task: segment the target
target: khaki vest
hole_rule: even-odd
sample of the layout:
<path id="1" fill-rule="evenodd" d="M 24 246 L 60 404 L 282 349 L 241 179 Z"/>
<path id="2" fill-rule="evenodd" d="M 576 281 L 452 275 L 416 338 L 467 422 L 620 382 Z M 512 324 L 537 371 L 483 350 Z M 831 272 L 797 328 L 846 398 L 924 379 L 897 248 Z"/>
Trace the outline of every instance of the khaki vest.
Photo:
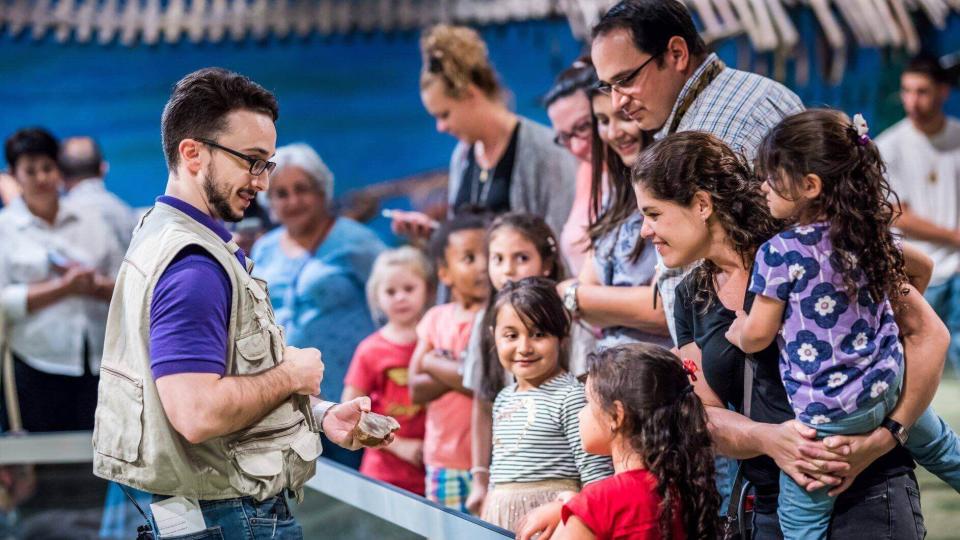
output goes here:
<path id="1" fill-rule="evenodd" d="M 249 375 L 271 368 L 281 361 L 284 348 L 283 330 L 276 323 L 264 282 L 251 277 L 235 256 L 236 244 L 223 242 L 213 231 L 171 206 L 159 202 L 140 222 L 119 272 L 108 318 L 93 438 L 95 475 L 155 494 L 213 500 L 250 496 L 262 501 L 288 487 L 301 495 L 303 483 L 315 473 L 315 460 L 321 451 L 317 425 L 306 396 L 294 395 L 251 427 L 195 445 L 188 442 L 171 426 L 164 411 L 151 373 L 149 350 L 150 303 L 159 278 L 175 256 L 187 246 L 198 245 L 211 254 L 226 269 L 232 288 L 226 371 L 227 375 Z"/>

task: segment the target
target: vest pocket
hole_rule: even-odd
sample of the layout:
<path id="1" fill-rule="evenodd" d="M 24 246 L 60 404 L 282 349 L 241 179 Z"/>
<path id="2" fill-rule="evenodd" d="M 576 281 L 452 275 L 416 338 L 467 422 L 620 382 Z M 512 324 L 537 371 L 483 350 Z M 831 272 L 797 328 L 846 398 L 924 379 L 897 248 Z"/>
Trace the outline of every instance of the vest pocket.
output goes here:
<path id="1" fill-rule="evenodd" d="M 143 389 L 142 380 L 123 371 L 118 366 L 102 364 L 100 368 L 100 379 L 93 440 L 96 452 L 130 463 L 135 462 L 139 457 L 139 451 L 142 435 Z"/>
<path id="2" fill-rule="evenodd" d="M 261 366 L 269 351 L 269 334 L 263 331 L 256 331 L 251 334 L 236 340 L 236 348 L 238 353 L 247 362 L 237 362 L 237 370 L 239 374 L 255 373 L 262 370 Z"/>

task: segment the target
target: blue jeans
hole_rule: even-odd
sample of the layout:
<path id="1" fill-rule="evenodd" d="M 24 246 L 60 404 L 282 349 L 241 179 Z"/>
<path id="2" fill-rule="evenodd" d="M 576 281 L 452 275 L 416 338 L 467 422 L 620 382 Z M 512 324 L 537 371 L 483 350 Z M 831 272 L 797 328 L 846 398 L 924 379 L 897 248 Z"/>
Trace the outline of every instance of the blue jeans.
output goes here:
<path id="1" fill-rule="evenodd" d="M 920 494 L 916 479 L 912 472 L 888 478 L 884 478 L 873 484 L 861 487 L 857 491 L 849 490 L 838 496 L 830 525 L 829 538 L 834 539 L 872 539 L 922 540 L 925 536 L 926 531 L 920 505 Z M 752 540 L 783 540 L 784 536 L 781 531 L 777 512 L 754 511 Z"/>
<path id="2" fill-rule="evenodd" d="M 721 500 L 719 512 L 721 516 L 726 515 L 728 508 L 733 483 L 738 467 L 738 462 L 734 459 L 719 455 L 716 455 L 715 459 L 716 479 L 716 484 Z"/>
<path id="3" fill-rule="evenodd" d="M 201 500 L 199 504 L 208 529 L 201 532 L 170 537 L 160 537 L 151 515 L 151 524 L 158 540 L 232 540 L 236 539 L 253 540 L 269 539 L 280 540 L 303 540 L 302 529 L 290 512 L 286 497 L 282 493 L 259 502 L 250 497 L 211 501 Z M 154 502 L 168 498 L 164 496 L 154 496 Z"/>
<path id="4" fill-rule="evenodd" d="M 916 461 L 960 492 L 960 440 L 947 424 L 928 407 L 910 430 L 906 448 Z M 788 539 L 826 539 L 835 500 L 828 495 L 829 487 L 810 493 L 781 471 L 778 513 L 784 537 Z M 900 392 L 887 391 L 883 399 L 874 404 L 828 424 L 817 425 L 818 436 L 823 437 L 835 434 L 855 434 L 866 433 L 875 430 L 896 404 Z"/>
<path id="5" fill-rule="evenodd" d="M 928 302 L 948 328 L 951 338 L 947 357 L 955 375 L 960 377 L 960 273 L 952 275 L 945 283 L 928 287 L 924 296 Z"/>

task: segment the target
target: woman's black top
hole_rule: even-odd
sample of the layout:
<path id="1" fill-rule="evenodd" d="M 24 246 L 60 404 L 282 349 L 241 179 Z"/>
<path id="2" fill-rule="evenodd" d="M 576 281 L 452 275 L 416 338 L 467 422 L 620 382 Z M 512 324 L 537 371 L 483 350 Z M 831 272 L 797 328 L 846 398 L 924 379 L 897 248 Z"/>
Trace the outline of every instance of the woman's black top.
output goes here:
<path id="1" fill-rule="evenodd" d="M 503 155 L 492 170 L 484 170 L 477 163 L 472 145 L 467 153 L 467 166 L 454 203 L 455 210 L 465 207 L 481 208 L 495 214 L 499 214 L 511 211 L 509 195 L 512 175 L 516 158 L 517 142 L 520 123 L 514 129 L 509 143 Z"/>
<path id="2" fill-rule="evenodd" d="M 725 334 L 737 315 L 723 305 L 715 295 L 709 305 L 695 301 L 695 275 L 691 272 L 677 288 L 674 312 L 679 347 L 695 342 L 701 351 L 703 373 L 709 385 L 723 401 L 737 410 L 742 412 L 743 398 L 743 377 L 746 354 L 727 340 Z M 779 372 L 779 349 L 776 341 L 764 350 L 753 355 L 756 364 L 750 418 L 757 422 L 777 424 L 795 418 L 787 398 Z M 880 479 L 902 474 L 914 468 L 913 458 L 900 446 L 875 461 L 856 478 L 852 489 L 870 484 Z M 779 470 L 772 458 L 764 455 L 742 461 L 744 476 L 755 485 L 759 494 L 773 494 L 778 492 Z M 747 290 L 743 309 L 749 313 L 755 295 Z"/>

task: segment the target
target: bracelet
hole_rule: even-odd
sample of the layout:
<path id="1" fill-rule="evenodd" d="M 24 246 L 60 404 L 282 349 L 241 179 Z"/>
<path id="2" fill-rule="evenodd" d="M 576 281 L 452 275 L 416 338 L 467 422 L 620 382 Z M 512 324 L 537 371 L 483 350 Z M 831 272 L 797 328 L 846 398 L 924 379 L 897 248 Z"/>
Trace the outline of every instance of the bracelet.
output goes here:
<path id="1" fill-rule="evenodd" d="M 485 473 L 489 475 L 491 470 L 487 467 L 480 466 L 470 467 L 469 472 L 473 475 L 475 475 L 479 473 Z"/>

